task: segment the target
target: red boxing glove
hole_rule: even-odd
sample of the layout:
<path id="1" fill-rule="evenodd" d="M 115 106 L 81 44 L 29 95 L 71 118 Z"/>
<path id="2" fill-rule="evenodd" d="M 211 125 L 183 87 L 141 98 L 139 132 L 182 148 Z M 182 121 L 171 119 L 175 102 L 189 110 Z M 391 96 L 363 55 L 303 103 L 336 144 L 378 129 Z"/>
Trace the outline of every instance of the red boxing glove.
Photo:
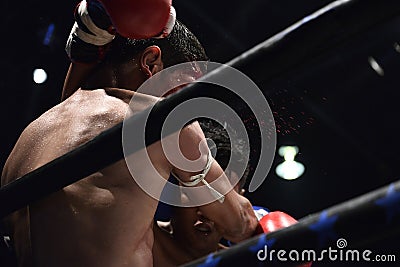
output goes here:
<path id="1" fill-rule="evenodd" d="M 172 6 L 172 0 L 101 0 L 109 15 L 113 25 L 119 34 L 125 37 L 136 39 L 144 39 L 156 36 L 162 35 L 165 30 L 166 25 L 170 23 L 171 17 L 171 13 L 175 12 Z"/>
<path id="2" fill-rule="evenodd" d="M 158 25 L 159 21 L 152 21 L 152 17 L 148 17 L 145 22 L 138 22 L 135 26 L 131 20 L 123 21 L 122 18 L 127 16 L 131 19 L 136 18 L 144 19 L 144 14 L 140 13 L 143 7 L 155 1 L 153 0 L 131 0 L 125 3 L 119 3 L 123 0 L 103 0 L 110 4 L 106 9 L 102 1 L 97 0 L 82 0 L 78 5 L 74 12 L 75 22 L 71 30 L 65 49 L 71 61 L 82 63 L 97 63 L 102 61 L 110 44 L 114 38 L 116 30 L 122 36 L 134 39 L 149 38 L 163 38 L 167 36 L 172 32 L 176 19 L 176 15 L 175 10 L 172 6 L 168 6 L 168 17 L 165 23 Z M 137 7 L 138 3 L 142 3 L 139 9 L 134 12 L 130 9 Z M 124 5 L 117 8 L 112 7 L 119 4 L 127 4 L 126 11 Z M 113 10 L 113 16 L 109 15 L 109 10 Z M 159 13 L 156 9 L 153 15 Z M 122 12 L 121 16 L 117 12 Z M 128 15 L 127 12 L 133 12 Z M 158 1 L 163 3 L 165 1 Z"/>
<path id="3" fill-rule="evenodd" d="M 260 229 L 258 229 L 258 233 L 269 233 L 285 227 L 287 227 L 298 222 L 298 221 L 289 215 L 283 212 L 277 211 L 273 211 L 262 217 L 259 221 Z"/>
<path id="4" fill-rule="evenodd" d="M 294 224 L 298 221 L 286 213 L 279 211 L 273 211 L 262 217 L 259 221 L 259 226 L 257 230 L 256 231 L 257 234 L 265 233 L 269 233 L 273 232 L 282 228 L 284 228 Z M 298 267 L 310 267 L 312 264 L 312 262 L 308 262 L 297 266 Z"/>

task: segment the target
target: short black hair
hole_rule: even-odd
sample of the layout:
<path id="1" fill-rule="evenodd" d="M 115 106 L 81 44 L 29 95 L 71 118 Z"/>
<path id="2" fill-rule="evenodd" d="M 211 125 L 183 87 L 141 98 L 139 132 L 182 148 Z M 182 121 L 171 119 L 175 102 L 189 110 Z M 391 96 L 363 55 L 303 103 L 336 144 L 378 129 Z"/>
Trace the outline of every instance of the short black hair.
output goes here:
<path id="1" fill-rule="evenodd" d="M 209 60 L 203 47 L 197 38 L 183 23 L 177 20 L 171 33 L 165 38 L 158 39 L 154 38 L 138 40 L 134 39 L 125 38 L 118 35 L 116 37 L 111 44 L 110 49 L 107 53 L 105 60 L 106 61 L 113 64 L 119 64 L 127 62 L 133 58 L 147 47 L 154 45 L 159 46 L 162 52 L 162 58 L 165 68 L 181 63 L 196 61 L 207 61 Z"/>
<path id="2" fill-rule="evenodd" d="M 233 135 L 230 139 L 227 129 L 224 127 L 231 127 L 227 124 L 224 126 L 213 120 L 204 118 L 199 118 L 198 121 L 207 139 L 212 139 L 213 143 L 215 143 L 216 148 L 216 152 L 215 159 L 219 164 L 224 171 L 227 168 L 231 157 L 232 157 L 232 162 L 230 170 L 236 172 L 238 175 L 243 169 L 242 164 L 246 164 L 246 166 L 243 175 L 239 179 L 238 186 L 239 184 L 239 190 L 244 187 L 250 172 L 250 168 L 248 156 L 249 154 L 249 144 L 246 143 L 244 139 L 236 135 L 234 130 L 232 128 Z M 212 148 L 209 149 L 213 150 Z"/>

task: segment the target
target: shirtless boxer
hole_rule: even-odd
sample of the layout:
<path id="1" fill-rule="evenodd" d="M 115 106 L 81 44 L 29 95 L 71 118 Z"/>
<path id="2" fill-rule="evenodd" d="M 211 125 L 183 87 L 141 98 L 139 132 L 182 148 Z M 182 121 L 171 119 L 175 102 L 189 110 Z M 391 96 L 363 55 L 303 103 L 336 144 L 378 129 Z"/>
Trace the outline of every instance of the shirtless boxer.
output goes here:
<path id="1" fill-rule="evenodd" d="M 8 216 L 5 222 L 15 247 L 19 266 L 60 267 L 69 266 L 86 267 L 153 266 L 152 252 L 153 240 L 152 222 L 158 202 L 141 190 L 132 178 L 126 166 L 125 161 L 121 160 L 67 187 Z M 2 186 L 87 142 L 105 130 L 122 121 L 128 109 L 128 103 L 138 87 L 147 79 L 162 69 L 182 61 L 206 60 L 204 50 L 193 35 L 179 21 L 168 38 L 160 40 L 148 40 L 137 42 L 120 37 L 113 40 L 110 52 L 84 87 L 77 91 L 62 103 L 52 108 L 30 124 L 21 134 L 4 167 L 2 175 Z M 251 236 L 257 226 L 257 220 L 248 200 L 231 190 L 226 194 L 224 203 L 216 201 L 199 208 L 203 215 L 213 221 L 216 229 L 227 239 L 238 242 Z M 199 144 L 205 136 L 196 122 L 182 129 L 180 137 L 182 153 L 189 159 L 196 159 L 200 157 Z M 159 141 L 147 148 L 155 168 L 166 180 L 172 171 L 185 181 L 197 173 L 189 173 L 176 168 L 165 158 Z M 215 160 L 204 180 L 211 182 L 224 173 Z M 140 111 L 159 99 L 148 95 L 141 95 Z M 228 179 L 223 175 L 226 187 L 230 186 Z M 207 158 L 202 157 L 205 166 Z M 176 56 L 168 58 L 167 54 Z M 104 158 L 108 155 L 97 155 Z"/>

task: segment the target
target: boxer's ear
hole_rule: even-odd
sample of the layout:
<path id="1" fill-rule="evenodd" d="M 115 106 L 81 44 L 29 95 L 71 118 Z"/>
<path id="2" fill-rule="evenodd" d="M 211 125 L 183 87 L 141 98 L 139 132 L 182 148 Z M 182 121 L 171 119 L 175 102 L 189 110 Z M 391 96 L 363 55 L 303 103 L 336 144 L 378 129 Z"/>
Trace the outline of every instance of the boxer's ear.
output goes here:
<path id="1" fill-rule="evenodd" d="M 150 78 L 152 76 L 163 69 L 163 64 L 161 54 L 161 49 L 157 46 L 153 45 L 146 48 L 143 52 L 140 57 L 140 66 L 146 77 Z"/>

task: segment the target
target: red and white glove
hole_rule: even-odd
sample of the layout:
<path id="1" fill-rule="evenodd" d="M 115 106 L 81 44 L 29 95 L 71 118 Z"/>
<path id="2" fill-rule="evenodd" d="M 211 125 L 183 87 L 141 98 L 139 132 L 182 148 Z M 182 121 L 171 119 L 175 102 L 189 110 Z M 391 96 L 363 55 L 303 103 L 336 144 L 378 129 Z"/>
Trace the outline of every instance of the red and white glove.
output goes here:
<path id="1" fill-rule="evenodd" d="M 116 32 L 122 36 L 134 39 L 155 38 L 164 38 L 170 34 L 175 24 L 176 18 L 175 10 L 167 0 L 117 0 L 109 1 L 103 0 L 104 4 L 98 0 L 82 0 L 77 6 L 74 13 L 75 21 L 70 33 L 65 49 L 69 57 L 72 62 L 89 63 L 94 63 L 101 62 L 104 58 L 108 46 L 115 37 Z M 145 19 L 146 9 L 152 9 L 153 15 Z M 168 13 L 164 15 L 166 6 L 168 7 Z M 158 5 L 162 7 L 161 11 L 157 9 Z M 165 21 L 160 18 L 167 16 Z M 144 22 L 139 20 L 145 20 Z"/>
<path id="2" fill-rule="evenodd" d="M 297 223 L 297 220 L 285 213 L 280 211 L 272 211 L 274 212 L 270 212 L 264 216 L 260 219 L 259 220 L 259 226 L 257 230 L 256 234 L 266 233 L 270 233 Z M 310 267 L 312 264 L 312 262 L 308 262 L 297 266 L 298 267 Z"/>

